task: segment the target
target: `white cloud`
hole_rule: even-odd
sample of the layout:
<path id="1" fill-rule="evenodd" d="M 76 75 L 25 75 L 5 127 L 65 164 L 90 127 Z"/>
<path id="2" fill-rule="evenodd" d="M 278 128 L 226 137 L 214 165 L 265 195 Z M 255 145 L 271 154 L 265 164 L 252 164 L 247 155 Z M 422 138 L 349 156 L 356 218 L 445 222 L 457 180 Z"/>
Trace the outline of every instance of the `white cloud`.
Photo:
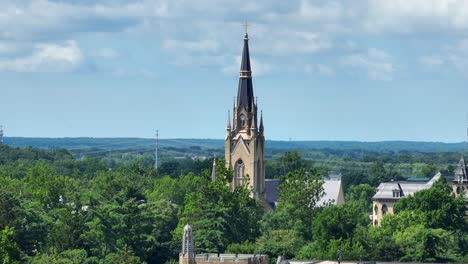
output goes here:
<path id="1" fill-rule="evenodd" d="M 9 54 L 13 53 L 17 51 L 17 47 L 12 43 L 0 42 L 0 55 L 5 54 Z"/>
<path id="2" fill-rule="evenodd" d="M 154 72 L 148 69 L 143 67 L 136 69 L 130 69 L 121 67 L 117 67 L 113 70 L 113 74 L 118 77 L 122 77 L 139 78 L 153 79 L 157 78 L 157 74 Z"/>
<path id="3" fill-rule="evenodd" d="M 61 45 L 53 44 L 39 44 L 35 45 L 34 52 L 29 55 L 20 57 L 4 59 L 0 59 L 0 71 L 25 72 L 64 72 L 76 69 L 83 61 L 83 55 L 76 41 L 70 40 Z"/>
<path id="4" fill-rule="evenodd" d="M 447 33 L 447 31 L 462 31 L 468 28 L 468 1 L 464 0 L 369 0 L 365 3 L 368 10 L 368 14 L 365 18 L 363 25 L 365 29 L 374 32 L 396 32 L 401 33 L 424 32 L 439 32 Z"/>
<path id="5" fill-rule="evenodd" d="M 317 74 L 325 76 L 333 76 L 335 75 L 335 71 L 332 67 L 322 64 L 317 64 L 313 65 L 309 64 L 304 65 L 304 69 L 305 73 L 310 74 Z"/>
<path id="6" fill-rule="evenodd" d="M 163 41 L 162 46 L 166 49 L 177 52 L 194 52 L 198 53 L 202 52 L 209 53 L 214 53 L 218 52 L 219 44 L 216 40 L 207 39 L 203 39 L 195 41 L 191 40 L 185 40 L 167 39 Z"/>
<path id="7" fill-rule="evenodd" d="M 420 62 L 427 68 L 435 68 L 440 66 L 444 64 L 444 62 L 442 58 L 436 55 L 428 55 L 430 56 L 425 56 L 421 57 Z"/>
<path id="8" fill-rule="evenodd" d="M 320 33 L 316 32 L 295 31 L 289 30 L 281 31 L 269 32 L 268 37 L 264 39 L 259 39 L 260 52 L 267 53 L 271 55 L 275 55 L 304 54 L 317 53 L 317 52 L 329 49 L 332 45 L 328 39 Z"/>
<path id="9" fill-rule="evenodd" d="M 119 56 L 118 52 L 111 48 L 102 48 L 97 50 L 96 50 L 93 52 L 92 53 L 93 56 L 97 58 L 108 59 L 113 59 Z"/>
<path id="10" fill-rule="evenodd" d="M 433 70 L 437 72 L 444 71 L 458 72 L 464 75 L 468 74 L 468 39 L 463 39 L 458 41 L 454 44 L 448 45 L 443 46 L 436 51 L 432 53 L 422 56 L 419 61 L 426 69 Z"/>
<path id="11" fill-rule="evenodd" d="M 25 43 L 52 42 L 59 43 L 68 39 L 79 39 L 83 35 L 99 33 L 122 37 L 121 34 L 139 34 L 156 42 L 154 47 L 161 47 L 174 58 L 173 63 L 183 65 L 213 64 L 228 70 L 234 58 L 240 54 L 242 30 L 241 24 L 246 18 L 251 20 L 251 54 L 258 54 L 264 61 L 274 57 L 280 62 L 293 57 L 311 57 L 324 53 L 332 53 L 335 61 L 345 53 L 351 52 L 342 63 L 355 68 L 368 69 L 368 76 L 374 79 L 387 79 L 394 74 L 395 69 L 391 59 L 380 57 L 371 50 L 364 54 L 355 51 L 368 49 L 363 39 L 377 35 L 408 34 L 425 34 L 435 39 L 441 36 L 459 36 L 465 34 L 468 27 L 468 0 L 322 0 L 315 1 L 303 0 L 290 0 L 252 1 L 224 0 L 221 5 L 217 0 L 136 0 L 132 1 L 116 0 L 29 0 L 19 1 L 7 0 L 0 3 L 0 41 Z M 28 68 L 27 56 L 18 58 L 14 67 L 10 58 L 2 61 L 2 68 Z M 458 52 L 441 55 L 443 63 L 449 62 L 462 68 L 463 62 L 457 59 Z M 117 53 L 105 49 L 98 51 L 84 53 L 107 59 L 116 58 Z M 336 74 L 331 66 L 321 67 L 313 64 L 312 71 L 325 75 Z M 256 74 L 268 74 L 273 66 L 258 64 Z M 434 57 L 421 59 L 422 63 L 437 65 Z M 0 45 L 0 54 L 13 52 Z M 300 71 L 307 68 L 307 63 L 303 63 L 296 68 Z M 33 55 L 38 52 L 37 48 L 29 51 Z"/>
<path id="12" fill-rule="evenodd" d="M 367 76 L 371 79 L 376 80 L 391 81 L 395 72 L 395 67 L 390 60 L 391 58 L 387 53 L 381 50 L 375 49 L 370 49 L 364 53 L 357 53 L 345 56 L 342 60 L 342 65 L 350 67 L 356 69 L 365 69 Z"/>

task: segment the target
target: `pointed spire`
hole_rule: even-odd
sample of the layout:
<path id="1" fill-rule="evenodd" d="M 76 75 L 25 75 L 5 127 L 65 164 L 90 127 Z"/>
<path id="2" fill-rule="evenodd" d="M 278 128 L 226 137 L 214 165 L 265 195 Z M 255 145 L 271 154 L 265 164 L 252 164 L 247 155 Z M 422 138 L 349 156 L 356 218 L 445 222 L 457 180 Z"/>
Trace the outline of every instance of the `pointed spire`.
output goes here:
<path id="1" fill-rule="evenodd" d="M 251 71 L 250 57 L 249 50 L 248 42 L 249 38 L 248 37 L 248 33 L 246 32 L 244 36 L 244 46 L 242 56 L 240 72 L 241 72 L 241 77 L 243 72 L 250 73 Z"/>
<path id="2" fill-rule="evenodd" d="M 213 160 L 213 164 L 211 178 L 212 182 L 215 182 L 216 180 L 216 159 L 214 156 Z"/>
<path id="3" fill-rule="evenodd" d="M 251 128 L 249 129 L 253 130 L 256 130 L 256 120 L 255 119 L 257 118 L 253 117 L 252 120 L 251 124 Z"/>
<path id="4" fill-rule="evenodd" d="M 250 112 L 252 111 L 252 103 L 254 99 L 253 88 L 252 80 L 251 75 L 252 74 L 251 69 L 249 49 L 248 40 L 249 40 L 247 32 L 245 33 L 244 40 L 244 45 L 243 49 L 242 56 L 240 71 L 240 76 L 239 81 L 237 103 L 237 107 L 244 106 L 247 111 Z"/>
<path id="5" fill-rule="evenodd" d="M 261 132 L 262 131 L 264 130 L 263 121 L 263 111 L 261 111 L 260 126 L 259 128 Z"/>
<path id="6" fill-rule="evenodd" d="M 468 179 L 468 169 L 466 163 L 464 159 L 464 155 L 462 153 L 459 163 L 458 162 L 457 167 L 455 170 L 455 175 L 456 179 L 460 182 L 467 181 Z"/>
<path id="7" fill-rule="evenodd" d="M 460 160 L 458 164 L 460 166 L 466 166 L 465 159 L 464 161 L 464 156 L 462 153 Z"/>
<path id="8" fill-rule="evenodd" d="M 227 124 L 227 130 L 230 130 L 231 128 L 230 116 L 230 112 L 228 109 Z"/>

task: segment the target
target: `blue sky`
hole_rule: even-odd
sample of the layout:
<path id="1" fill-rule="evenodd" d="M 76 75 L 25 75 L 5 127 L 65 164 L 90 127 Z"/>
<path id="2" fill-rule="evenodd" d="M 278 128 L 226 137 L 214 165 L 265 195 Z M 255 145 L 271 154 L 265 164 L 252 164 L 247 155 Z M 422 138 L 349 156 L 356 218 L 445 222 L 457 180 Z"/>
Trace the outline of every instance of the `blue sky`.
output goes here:
<path id="1" fill-rule="evenodd" d="M 320 140 L 358 140 L 362 141 L 403 140 L 458 142 L 465 140 L 468 104 L 468 0 L 337 0 L 319 1 L 293 0 L 289 1 L 143 0 L 126 1 L 118 0 L 27 0 L 21 1 L 5 0 L 0 2 L 0 120 L 7 136 L 66 137 L 84 136 L 101 137 L 152 137 L 155 129 L 159 129 L 162 138 L 224 138 L 227 113 L 236 94 L 243 33 L 242 23 L 247 20 L 252 25 L 249 29 L 255 95 L 259 97 L 259 106 L 263 111 L 267 139 Z"/>

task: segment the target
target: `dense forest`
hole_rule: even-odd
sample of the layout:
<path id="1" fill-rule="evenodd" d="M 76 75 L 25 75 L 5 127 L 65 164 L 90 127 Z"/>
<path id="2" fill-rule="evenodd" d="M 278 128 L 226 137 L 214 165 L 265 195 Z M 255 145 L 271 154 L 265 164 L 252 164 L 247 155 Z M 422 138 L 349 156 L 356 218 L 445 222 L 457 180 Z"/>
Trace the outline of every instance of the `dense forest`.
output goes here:
<path id="1" fill-rule="evenodd" d="M 212 159 L 163 156 L 158 170 L 154 169 L 154 157 L 148 153 L 128 152 L 93 155 L 78 155 L 71 149 L 56 148 L 52 149 L 19 148 L 0 145 L 0 263 L 176 263 L 181 244 L 182 228 L 187 222 L 193 226 L 196 252 L 264 253 L 269 255 L 274 263 L 277 256 L 302 259 L 336 259 L 338 249 L 346 260 L 424 261 L 431 262 L 468 262 L 468 230 L 464 201 L 451 195 L 444 178 L 431 188 L 399 201 L 395 208 L 398 214 L 385 216 L 380 228 L 371 227 L 368 215 L 371 209 L 371 198 L 380 182 L 412 176 L 421 177 L 431 176 L 439 170 L 448 175 L 452 173 L 460 154 L 456 152 L 433 152 L 382 150 L 335 150 L 331 149 L 287 151 L 271 153 L 266 166 L 268 177 L 281 179 L 278 208 L 269 210 L 248 195 L 250 191 L 244 186 L 233 190 L 227 185 L 233 175 L 224 168 L 222 159 L 217 164 L 218 181 L 210 182 Z M 340 206 L 314 207 L 323 193 L 323 178 L 335 171 L 341 172 L 347 202 Z M 187 152 L 211 152 L 205 148 L 189 146 Z"/>
<path id="2" fill-rule="evenodd" d="M 371 142 L 349 141 L 292 141 L 266 140 L 266 147 L 267 152 L 272 149 L 323 149 L 346 150 L 355 149 L 367 151 L 379 151 L 383 150 L 396 151 L 413 151 L 432 152 L 463 151 L 465 148 L 465 142 L 454 143 L 432 142 L 404 141 L 391 141 Z M 93 138 L 89 137 L 73 138 L 36 138 L 14 137 L 4 137 L 5 144 L 18 147 L 34 147 L 43 148 L 58 147 L 70 149 L 87 148 L 107 148 L 118 149 L 127 148 L 154 149 L 155 143 L 155 139 L 147 138 Z M 204 149 L 219 149 L 224 147 L 224 140 L 220 139 L 160 139 L 159 143 L 161 147 L 170 147 L 186 149 L 192 147 L 198 147 Z"/>

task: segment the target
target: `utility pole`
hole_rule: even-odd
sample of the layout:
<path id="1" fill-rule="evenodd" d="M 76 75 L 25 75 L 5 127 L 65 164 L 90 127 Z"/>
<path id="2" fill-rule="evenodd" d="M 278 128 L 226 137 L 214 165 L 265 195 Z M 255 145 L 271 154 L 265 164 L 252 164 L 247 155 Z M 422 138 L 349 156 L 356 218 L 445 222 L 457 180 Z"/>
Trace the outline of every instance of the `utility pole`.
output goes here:
<path id="1" fill-rule="evenodd" d="M 3 141 L 4 143 L 3 138 L 4 134 L 3 130 L 3 126 L 1 124 L 0 126 L 0 145 L 3 145 Z"/>
<path id="2" fill-rule="evenodd" d="M 155 157 L 155 168 L 157 171 L 158 167 L 158 155 L 159 139 L 159 130 L 156 130 L 155 134 L 156 140 Z"/>

